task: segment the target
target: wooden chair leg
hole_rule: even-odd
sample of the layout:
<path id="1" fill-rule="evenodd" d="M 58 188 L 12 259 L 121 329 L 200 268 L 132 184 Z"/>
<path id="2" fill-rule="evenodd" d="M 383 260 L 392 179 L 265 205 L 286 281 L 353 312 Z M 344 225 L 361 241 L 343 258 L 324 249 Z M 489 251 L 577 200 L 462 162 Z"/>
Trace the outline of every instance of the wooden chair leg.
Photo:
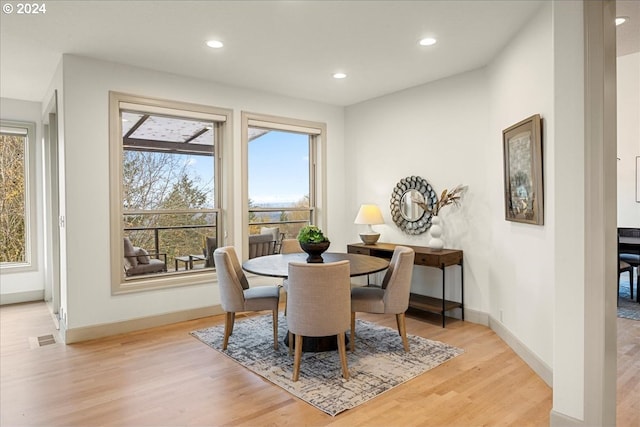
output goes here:
<path id="1" fill-rule="evenodd" d="M 410 351 L 409 344 L 406 332 L 405 314 L 403 313 L 398 313 L 400 314 L 396 314 L 396 319 L 399 326 L 399 332 L 402 338 L 403 346 L 405 351 L 408 352 Z"/>
<path id="2" fill-rule="evenodd" d="M 338 349 L 340 357 L 343 376 L 344 379 L 347 380 L 349 379 L 349 373 L 348 369 L 346 351 L 345 338 L 345 334 L 346 333 L 342 332 L 337 335 Z"/>
<path id="3" fill-rule="evenodd" d="M 302 335 L 298 334 L 295 337 L 295 353 L 294 357 L 293 378 L 294 382 L 298 381 L 299 376 L 300 366 L 302 351 Z"/>
<path id="4" fill-rule="evenodd" d="M 351 323 L 350 330 L 351 328 L 350 335 L 350 350 L 352 353 L 355 349 L 355 320 L 356 314 L 355 312 L 351 312 Z"/>
<path id="5" fill-rule="evenodd" d="M 294 334 L 289 331 L 288 333 L 289 351 L 289 355 L 292 355 L 294 346 L 295 346 L 294 342 L 295 338 Z"/>
<path id="6" fill-rule="evenodd" d="M 273 327 L 274 345 L 274 349 L 278 351 L 278 309 L 276 308 L 273 312 Z"/>
<path id="7" fill-rule="evenodd" d="M 225 326 L 223 344 L 223 350 L 226 350 L 227 348 L 229 337 L 232 333 L 234 324 L 235 317 L 235 313 L 233 312 L 227 312 L 225 318 Z"/>

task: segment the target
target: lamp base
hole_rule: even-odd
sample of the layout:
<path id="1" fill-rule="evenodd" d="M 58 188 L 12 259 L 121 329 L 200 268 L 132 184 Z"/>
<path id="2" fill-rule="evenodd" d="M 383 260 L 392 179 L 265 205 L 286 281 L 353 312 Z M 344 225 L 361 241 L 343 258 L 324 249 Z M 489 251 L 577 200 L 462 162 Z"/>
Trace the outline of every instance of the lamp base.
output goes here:
<path id="1" fill-rule="evenodd" d="M 377 233 L 361 233 L 360 236 L 361 240 L 366 244 L 375 244 L 378 240 L 381 234 Z"/>

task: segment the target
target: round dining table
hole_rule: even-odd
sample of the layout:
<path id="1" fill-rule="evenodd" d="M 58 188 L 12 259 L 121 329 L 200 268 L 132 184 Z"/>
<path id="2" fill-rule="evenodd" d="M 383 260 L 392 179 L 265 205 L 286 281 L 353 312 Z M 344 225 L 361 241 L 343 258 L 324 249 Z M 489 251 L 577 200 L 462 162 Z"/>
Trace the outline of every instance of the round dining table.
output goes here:
<path id="1" fill-rule="evenodd" d="M 288 265 L 292 262 L 298 262 L 305 263 L 308 255 L 305 253 L 292 253 L 290 254 L 280 254 L 257 257 L 245 261 L 242 265 L 243 270 L 258 275 L 271 277 L 288 278 Z M 360 254 L 341 253 L 333 252 L 326 252 L 321 255 L 325 263 L 347 260 L 350 262 L 350 277 L 366 275 L 379 272 L 385 270 L 389 265 L 389 260 Z"/>
<path id="2" fill-rule="evenodd" d="M 245 261 L 242 265 L 243 270 L 253 274 L 271 277 L 288 278 L 288 267 L 290 262 L 298 262 L 305 263 L 308 255 L 305 253 L 293 253 L 291 254 L 280 254 L 257 257 Z M 348 260 L 350 267 L 350 276 L 353 277 L 376 273 L 385 270 L 389 265 L 389 260 L 360 254 L 326 252 L 321 255 L 325 263 Z M 328 351 L 337 349 L 337 336 L 329 336 L 327 337 L 303 337 L 303 345 L 302 347 L 304 352 L 315 352 Z M 289 346 L 288 333 L 284 340 L 285 345 Z M 347 336 L 344 341 L 348 341 Z"/>

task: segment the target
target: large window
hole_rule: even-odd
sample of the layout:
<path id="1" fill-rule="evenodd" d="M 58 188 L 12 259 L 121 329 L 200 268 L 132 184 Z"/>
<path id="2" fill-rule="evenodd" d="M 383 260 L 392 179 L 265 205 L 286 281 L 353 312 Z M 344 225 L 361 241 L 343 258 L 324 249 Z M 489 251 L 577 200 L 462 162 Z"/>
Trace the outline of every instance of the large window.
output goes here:
<path id="1" fill-rule="evenodd" d="M 319 142 L 323 134 L 323 124 L 266 116 L 244 114 L 244 121 L 246 128 L 247 152 L 248 220 L 248 235 L 260 234 L 262 227 L 278 228 L 285 238 L 295 238 L 300 228 L 308 224 L 317 224 L 317 155 Z"/>
<path id="2" fill-rule="evenodd" d="M 0 121 L 0 265 L 3 269 L 24 268 L 33 267 L 32 258 L 33 241 L 35 234 L 32 212 L 34 200 L 33 158 L 35 149 L 35 126 L 30 123 L 4 121 Z"/>
<path id="3" fill-rule="evenodd" d="M 179 277 L 210 270 L 214 267 L 212 252 L 221 243 L 220 186 L 220 149 L 227 120 L 226 113 L 214 108 L 153 100 L 130 98 L 125 95 L 112 94 L 112 103 L 117 103 L 117 125 L 119 201 L 119 236 L 113 241 L 122 248 L 117 290 L 138 289 L 142 281 L 145 287 L 167 286 L 167 280 L 179 285 Z"/>

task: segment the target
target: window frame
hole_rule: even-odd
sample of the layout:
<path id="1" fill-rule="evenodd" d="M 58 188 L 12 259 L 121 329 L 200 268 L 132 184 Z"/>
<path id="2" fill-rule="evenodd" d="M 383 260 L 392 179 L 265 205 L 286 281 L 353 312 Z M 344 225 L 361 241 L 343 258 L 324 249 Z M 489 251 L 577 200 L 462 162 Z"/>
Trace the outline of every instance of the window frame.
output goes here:
<path id="1" fill-rule="evenodd" d="M 232 110 L 204 105 L 146 97 L 110 91 L 109 98 L 110 214 L 111 291 L 113 295 L 134 292 L 203 284 L 212 282 L 211 275 L 215 275 L 215 270 L 211 269 L 143 276 L 133 279 L 126 277 L 123 270 L 124 256 L 123 239 L 124 235 L 123 218 L 126 213 L 122 205 L 123 189 L 122 183 L 123 165 L 122 127 L 120 117 L 121 110 L 129 110 L 131 105 L 139 106 L 141 111 L 171 113 L 176 116 L 202 118 L 203 115 L 210 116 L 217 123 L 214 141 L 214 197 L 215 205 L 212 210 L 217 212 L 217 229 L 218 243 L 222 244 L 226 228 L 223 212 L 226 203 L 223 197 L 228 193 L 224 190 L 226 169 L 223 161 L 225 146 L 231 141 L 232 121 Z"/>
<path id="2" fill-rule="evenodd" d="M 0 119 L 0 128 L 21 130 L 25 130 L 24 159 L 24 171 L 25 193 L 24 198 L 25 244 L 25 262 L 8 262 L 0 263 L 0 268 L 3 274 L 10 273 L 18 273 L 37 270 L 37 257 L 35 253 L 37 247 L 36 194 L 37 190 L 36 171 L 36 124 L 32 122 Z"/>
<path id="3" fill-rule="evenodd" d="M 312 135 L 309 154 L 310 160 L 309 180 L 310 190 L 309 198 L 310 222 L 326 230 L 326 147 L 326 123 L 242 111 L 241 115 L 242 145 L 242 168 L 243 172 L 242 187 L 242 243 L 243 253 L 248 250 L 249 210 L 248 204 L 249 200 L 248 190 L 249 182 L 248 157 L 249 145 L 249 127 L 255 127 L 279 131 L 294 132 Z"/>

